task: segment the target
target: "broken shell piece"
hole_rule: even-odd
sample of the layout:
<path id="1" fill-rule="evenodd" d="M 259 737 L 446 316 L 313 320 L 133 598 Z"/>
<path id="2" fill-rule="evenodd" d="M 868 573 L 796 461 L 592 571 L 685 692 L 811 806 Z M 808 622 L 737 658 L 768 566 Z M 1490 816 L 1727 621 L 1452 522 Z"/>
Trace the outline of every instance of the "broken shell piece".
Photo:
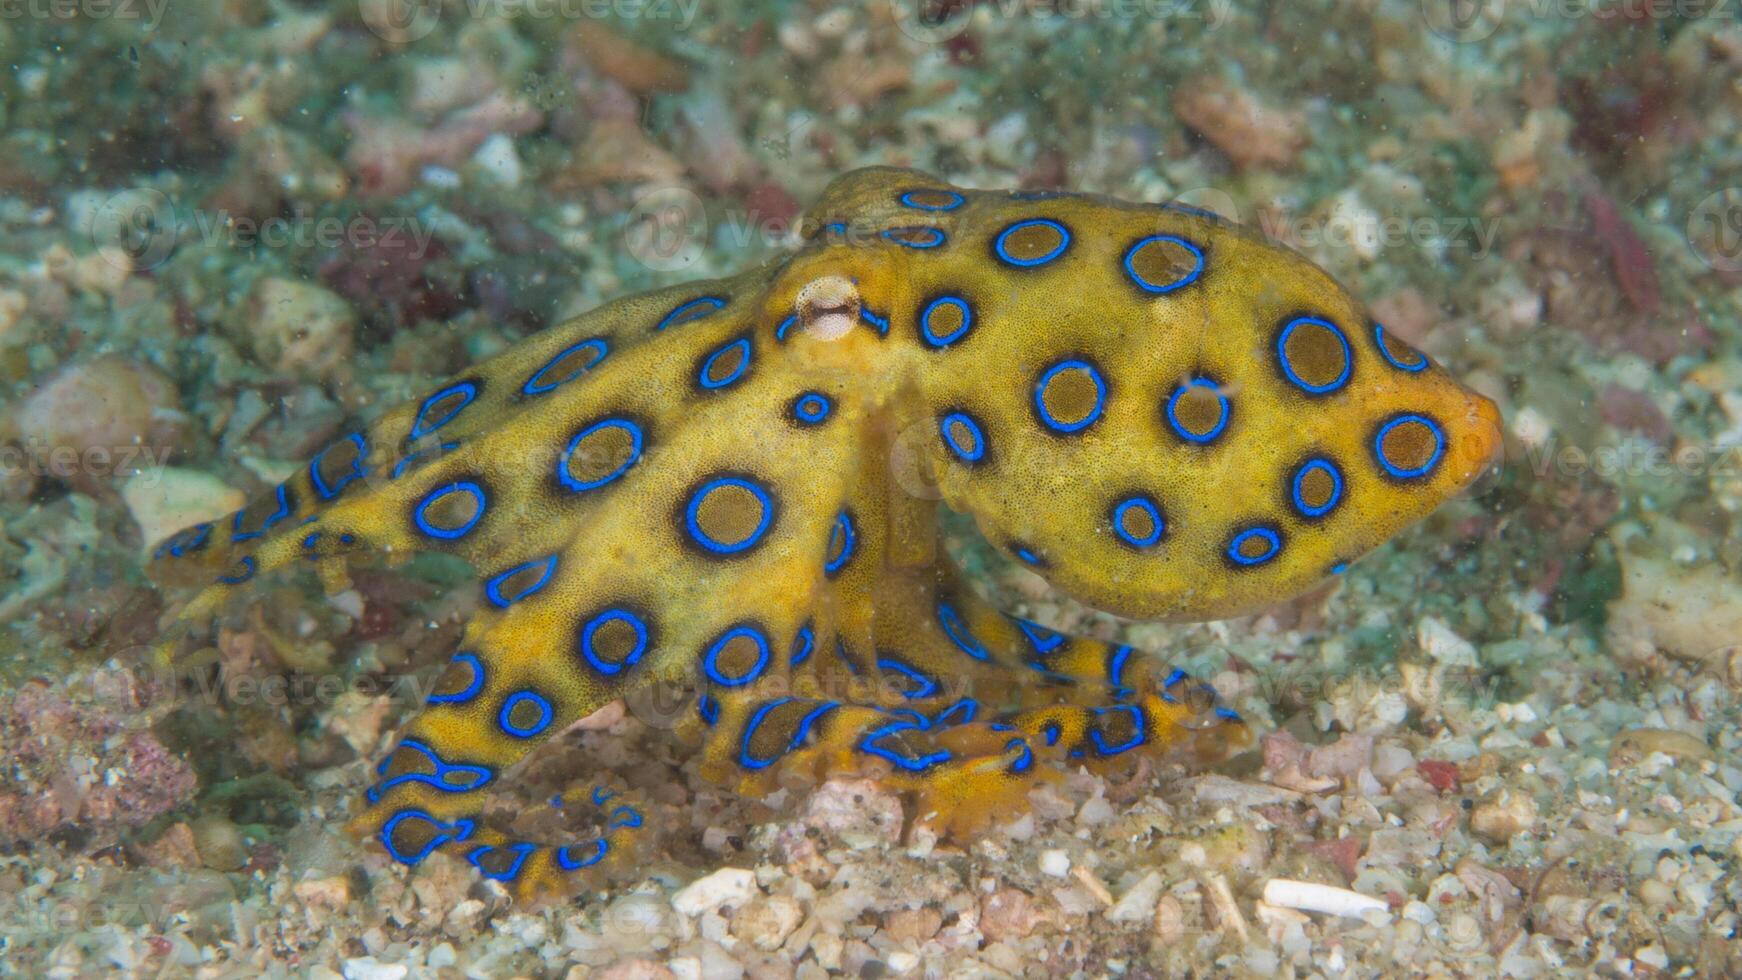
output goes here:
<path id="1" fill-rule="evenodd" d="M 1263 901 L 1271 906 L 1355 918 L 1364 918 L 1367 913 L 1388 911 L 1387 902 L 1351 890 L 1320 884 L 1287 879 L 1272 879 L 1266 883 L 1262 896 Z"/>

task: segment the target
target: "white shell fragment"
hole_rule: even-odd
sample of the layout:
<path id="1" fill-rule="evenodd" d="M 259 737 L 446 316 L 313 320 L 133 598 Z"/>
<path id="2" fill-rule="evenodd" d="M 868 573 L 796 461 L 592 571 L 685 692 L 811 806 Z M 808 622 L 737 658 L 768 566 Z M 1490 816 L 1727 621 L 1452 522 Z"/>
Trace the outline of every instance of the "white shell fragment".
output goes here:
<path id="1" fill-rule="evenodd" d="M 1266 883 L 1263 893 L 1263 901 L 1272 906 L 1356 918 L 1361 918 L 1373 911 L 1385 912 L 1389 907 L 1386 902 L 1357 892 L 1332 886 L 1288 879 L 1272 879 Z"/>

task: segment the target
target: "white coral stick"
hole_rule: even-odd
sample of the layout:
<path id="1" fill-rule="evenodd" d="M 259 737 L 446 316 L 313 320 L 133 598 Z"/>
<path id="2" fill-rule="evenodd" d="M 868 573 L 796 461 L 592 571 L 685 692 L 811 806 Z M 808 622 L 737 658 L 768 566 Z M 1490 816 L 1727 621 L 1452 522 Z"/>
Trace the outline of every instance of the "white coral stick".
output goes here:
<path id="1" fill-rule="evenodd" d="M 1320 884 L 1287 879 L 1272 879 L 1265 884 L 1263 899 L 1267 904 L 1278 907 L 1357 918 L 1362 918 L 1368 911 L 1384 911 L 1389 908 L 1386 902 L 1351 890 Z"/>

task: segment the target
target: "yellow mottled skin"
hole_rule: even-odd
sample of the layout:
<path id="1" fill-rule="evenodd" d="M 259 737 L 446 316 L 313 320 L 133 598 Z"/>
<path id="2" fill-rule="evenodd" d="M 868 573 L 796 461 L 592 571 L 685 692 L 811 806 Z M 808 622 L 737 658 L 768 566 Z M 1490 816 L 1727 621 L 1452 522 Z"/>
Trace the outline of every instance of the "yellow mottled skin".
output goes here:
<path id="1" fill-rule="evenodd" d="M 1205 686 L 1154 667 L 1144 655 L 999 614 L 960 579 L 938 547 L 937 502 L 973 515 L 987 538 L 1074 597 L 1126 617 L 1199 619 L 1232 616 L 1299 594 L 1431 510 L 1487 468 L 1498 444 L 1496 409 L 1380 328 L 1336 282 L 1301 256 L 1203 212 L 1090 197 L 967 191 L 912 171 L 875 167 L 836 180 L 810 214 L 811 237 L 799 252 L 748 274 L 625 298 L 530 338 L 335 444 L 274 494 L 230 520 L 186 531 L 161 547 L 153 568 L 165 580 L 220 576 L 183 611 L 183 622 L 207 616 L 258 573 L 307 561 L 334 587 L 352 555 L 444 550 L 474 564 L 485 598 L 427 709 L 409 724 L 356 823 L 409 863 L 449 848 L 522 894 L 557 893 L 628 861 L 641 813 L 603 789 L 563 799 L 601 827 L 572 841 L 520 843 L 479 821 L 497 776 L 553 733 L 631 691 L 659 681 L 695 687 L 706 773 L 749 794 L 773 790 L 785 779 L 867 769 L 913 798 L 915 816 L 960 836 L 1025 804 L 1026 790 L 1064 764 L 1113 765 L 1146 753 L 1205 765 L 1248 740 L 1246 728 Z"/>

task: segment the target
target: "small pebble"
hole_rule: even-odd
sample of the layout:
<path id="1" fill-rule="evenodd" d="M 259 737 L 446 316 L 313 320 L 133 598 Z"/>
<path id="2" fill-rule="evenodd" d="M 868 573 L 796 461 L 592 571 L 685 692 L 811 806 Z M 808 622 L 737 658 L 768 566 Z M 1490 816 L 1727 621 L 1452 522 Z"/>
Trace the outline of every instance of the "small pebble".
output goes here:
<path id="1" fill-rule="evenodd" d="M 1064 878 L 1070 873 L 1071 863 L 1069 856 L 1064 850 L 1056 849 L 1049 849 L 1041 852 L 1039 860 L 1039 867 L 1042 873 L 1059 878 Z"/>
<path id="2" fill-rule="evenodd" d="M 740 905 L 758 893 L 753 870 L 738 868 L 724 868 L 697 880 L 674 894 L 671 900 L 672 907 L 682 915 L 692 918 L 723 907 Z"/>

